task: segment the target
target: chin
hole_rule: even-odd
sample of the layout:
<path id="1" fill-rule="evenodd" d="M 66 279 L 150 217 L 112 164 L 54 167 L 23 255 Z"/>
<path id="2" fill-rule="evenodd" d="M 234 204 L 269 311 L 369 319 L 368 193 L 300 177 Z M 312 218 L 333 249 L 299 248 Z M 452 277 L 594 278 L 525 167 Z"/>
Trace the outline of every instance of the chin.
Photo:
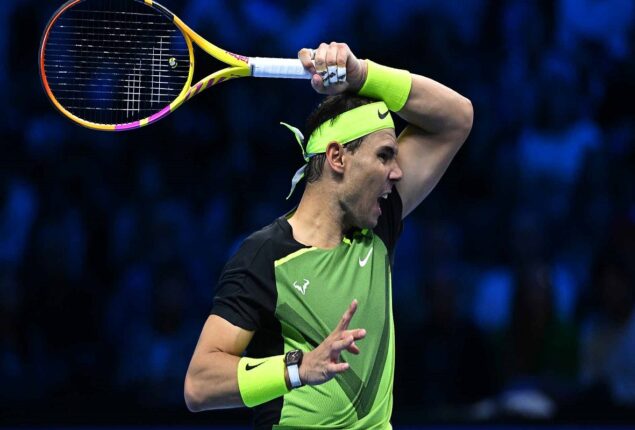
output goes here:
<path id="1" fill-rule="evenodd" d="M 370 219 L 360 220 L 358 227 L 361 229 L 372 229 L 376 226 L 378 222 L 378 218 L 372 218 L 374 219 Z"/>

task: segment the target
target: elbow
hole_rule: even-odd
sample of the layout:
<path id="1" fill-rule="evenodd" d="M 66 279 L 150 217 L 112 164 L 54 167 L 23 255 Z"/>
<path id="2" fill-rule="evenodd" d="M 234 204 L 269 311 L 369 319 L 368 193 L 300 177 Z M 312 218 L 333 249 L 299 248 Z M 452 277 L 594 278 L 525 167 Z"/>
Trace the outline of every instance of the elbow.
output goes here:
<path id="1" fill-rule="evenodd" d="M 464 136 L 463 141 L 465 141 L 469 135 L 471 131 L 473 125 L 474 115 L 474 111 L 472 103 L 468 98 L 462 97 L 460 105 L 460 113 L 461 111 L 459 122 L 460 120 L 459 128 Z"/>
<path id="2" fill-rule="evenodd" d="M 464 97 L 461 104 L 462 120 L 462 128 L 465 134 L 465 139 L 469 135 L 472 130 L 472 124 L 474 124 L 474 106 L 472 106 L 472 102 L 468 98 Z"/>
<path id="3" fill-rule="evenodd" d="M 452 106 L 452 113 L 450 119 L 446 124 L 445 132 L 446 132 L 447 141 L 452 143 L 452 144 L 457 152 L 459 150 L 467 139 L 472 129 L 474 114 L 472 103 L 469 99 L 459 95 L 457 95 L 458 98 Z"/>
<path id="4" fill-rule="evenodd" d="M 203 410 L 203 403 L 200 395 L 196 390 L 194 382 L 192 381 L 192 377 L 188 374 L 185 379 L 184 388 L 184 398 L 187 408 L 191 412 L 199 412 Z"/>

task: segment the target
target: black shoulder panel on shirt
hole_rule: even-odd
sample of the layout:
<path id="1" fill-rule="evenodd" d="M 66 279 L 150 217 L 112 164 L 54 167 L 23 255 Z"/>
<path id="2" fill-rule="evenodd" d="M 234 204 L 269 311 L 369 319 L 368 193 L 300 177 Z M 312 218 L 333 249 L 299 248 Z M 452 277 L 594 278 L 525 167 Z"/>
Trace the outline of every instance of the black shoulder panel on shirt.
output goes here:
<path id="1" fill-rule="evenodd" d="M 279 259 L 304 247 L 293 239 L 291 228 L 287 221 L 282 218 L 278 218 L 271 224 L 249 236 L 242 244 L 236 253 L 227 263 L 223 269 L 217 286 L 214 301 L 214 305 L 211 312 L 244 329 L 252 331 L 262 328 L 267 328 L 274 312 L 277 296 L 274 273 L 274 262 Z"/>

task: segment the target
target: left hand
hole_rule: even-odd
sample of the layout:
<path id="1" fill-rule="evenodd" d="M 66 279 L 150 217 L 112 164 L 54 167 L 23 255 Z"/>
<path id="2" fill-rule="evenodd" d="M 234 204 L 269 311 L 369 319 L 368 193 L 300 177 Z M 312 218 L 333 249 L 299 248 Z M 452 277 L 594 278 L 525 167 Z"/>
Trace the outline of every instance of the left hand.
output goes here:
<path id="1" fill-rule="evenodd" d="M 330 44 L 323 43 L 315 50 L 304 48 L 298 52 L 298 56 L 305 68 L 313 75 L 311 79 L 311 84 L 315 91 L 321 94 L 333 95 L 348 91 L 357 92 L 362 86 L 366 78 L 367 66 L 365 61 L 357 59 L 346 43 L 331 42 Z"/>
<path id="2" fill-rule="evenodd" d="M 347 371 L 350 367 L 349 362 L 340 362 L 340 355 L 345 350 L 353 354 L 359 354 L 360 350 L 355 341 L 363 339 L 366 335 L 366 329 L 349 329 L 349 325 L 357 309 L 358 305 L 357 300 L 353 300 L 343 315 L 336 328 L 313 350 L 305 353 L 299 369 L 301 382 L 307 385 L 316 385 L 321 384 L 330 380 L 340 373 Z"/>

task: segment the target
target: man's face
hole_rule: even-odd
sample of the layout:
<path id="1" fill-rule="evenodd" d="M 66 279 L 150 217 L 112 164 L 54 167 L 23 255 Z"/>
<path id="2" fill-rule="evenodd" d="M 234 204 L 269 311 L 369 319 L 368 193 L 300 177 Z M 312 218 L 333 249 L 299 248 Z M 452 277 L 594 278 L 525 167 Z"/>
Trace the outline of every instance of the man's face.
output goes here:
<path id="1" fill-rule="evenodd" d="M 397 162 L 397 156 L 398 148 L 394 129 L 384 129 L 367 135 L 354 153 L 345 150 L 346 161 L 340 196 L 340 203 L 346 214 L 345 221 L 347 225 L 362 228 L 374 228 L 381 213 L 379 201 L 390 193 L 394 184 L 402 178 L 402 172 Z"/>

